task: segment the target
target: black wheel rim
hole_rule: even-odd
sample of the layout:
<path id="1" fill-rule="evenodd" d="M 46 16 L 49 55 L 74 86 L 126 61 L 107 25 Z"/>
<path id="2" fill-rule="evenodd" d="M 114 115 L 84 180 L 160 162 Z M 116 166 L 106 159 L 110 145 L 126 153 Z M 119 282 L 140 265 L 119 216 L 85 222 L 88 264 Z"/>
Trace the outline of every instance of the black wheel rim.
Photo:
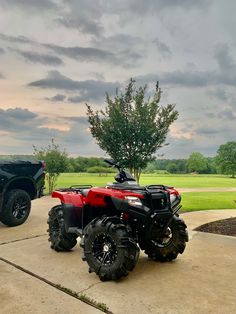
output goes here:
<path id="1" fill-rule="evenodd" d="M 168 227 L 166 230 L 166 231 L 163 237 L 157 239 L 152 241 L 155 245 L 162 248 L 168 246 L 172 242 L 173 238 L 173 236 L 171 228 Z"/>
<path id="2" fill-rule="evenodd" d="M 103 233 L 99 233 L 95 238 L 92 245 L 92 253 L 96 260 L 102 265 L 110 265 L 114 263 L 116 259 L 117 255 L 117 247 L 110 235 Z"/>
<path id="3" fill-rule="evenodd" d="M 20 219 L 24 218 L 27 213 L 28 209 L 28 203 L 26 199 L 22 197 L 20 197 L 16 199 L 13 205 L 12 214 L 15 218 L 19 220 Z"/>

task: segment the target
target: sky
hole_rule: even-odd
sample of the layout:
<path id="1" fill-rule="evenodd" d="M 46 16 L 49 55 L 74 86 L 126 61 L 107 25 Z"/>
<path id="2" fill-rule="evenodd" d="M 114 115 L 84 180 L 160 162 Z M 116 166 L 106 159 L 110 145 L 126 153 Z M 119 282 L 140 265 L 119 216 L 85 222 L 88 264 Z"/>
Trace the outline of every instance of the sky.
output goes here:
<path id="1" fill-rule="evenodd" d="M 196 151 L 208 156 L 214 156 L 221 144 L 236 140 L 236 11 L 236 2 L 232 0 L 223 1 L 217 0 L 91 0 L 0 0 L 0 154 L 32 154 L 34 145 L 39 148 L 47 146 L 52 138 L 72 156 L 105 156 L 90 134 L 85 103 L 97 110 L 105 108 L 105 92 L 112 96 L 117 90 L 122 91 L 131 77 L 135 79 L 137 86 L 148 85 L 148 93 L 152 95 L 158 80 L 162 91 L 161 105 L 175 104 L 180 117 L 171 125 L 167 140 L 168 145 L 158 151 L 157 156 L 164 158 L 187 158 L 192 152 Z"/>

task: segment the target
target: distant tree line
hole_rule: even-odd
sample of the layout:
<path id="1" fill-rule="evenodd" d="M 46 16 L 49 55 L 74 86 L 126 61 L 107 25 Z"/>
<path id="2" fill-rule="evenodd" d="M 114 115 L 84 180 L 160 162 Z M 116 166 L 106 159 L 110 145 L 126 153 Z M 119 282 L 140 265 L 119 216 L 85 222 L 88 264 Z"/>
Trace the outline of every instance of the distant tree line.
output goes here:
<path id="1" fill-rule="evenodd" d="M 236 172 L 236 142 L 229 142 L 222 145 L 218 149 L 216 157 L 204 157 L 200 152 L 193 152 L 188 159 L 157 159 L 149 162 L 143 172 L 150 173 L 166 172 L 169 173 L 195 173 L 210 174 L 221 173 L 230 174 L 234 179 Z M 93 157 L 83 157 L 79 156 L 75 158 L 69 157 L 65 150 L 61 150 L 58 144 L 52 139 L 50 144 L 46 147 L 40 149 L 33 146 L 34 150 L 34 156 L 28 156 L 29 160 L 35 157 L 46 162 L 46 179 L 48 183 L 50 194 L 55 187 L 57 179 L 60 173 L 67 172 L 76 173 L 81 172 L 105 174 L 115 171 L 104 162 L 103 158 Z M 25 160 L 27 156 L 22 156 Z M 7 156 L 1 156 L 5 158 Z"/>
<path id="2" fill-rule="evenodd" d="M 202 174 L 213 174 L 220 173 L 220 169 L 217 167 L 216 163 L 215 158 L 211 157 L 205 157 L 199 153 L 196 152 L 191 154 L 188 159 L 157 159 L 152 161 L 148 163 L 147 167 L 142 171 L 145 173 L 156 173 L 160 172 L 177 173 L 190 173 L 194 172 Z M 115 169 L 110 167 L 104 162 L 103 158 L 95 157 L 85 157 L 80 156 L 76 157 L 68 157 L 66 166 L 62 172 L 81 173 L 85 172 L 90 173 L 111 173 L 116 171 Z"/>
<path id="3" fill-rule="evenodd" d="M 219 172 L 219 170 L 216 165 L 215 158 L 211 157 L 205 157 L 199 153 L 196 152 L 191 154 L 188 159 L 157 159 L 153 161 L 148 163 L 147 167 L 143 171 L 147 173 L 163 172 L 175 174 L 195 173 L 206 174 L 215 174 Z"/>
<path id="4" fill-rule="evenodd" d="M 215 157 L 204 157 L 200 152 L 194 152 L 186 159 L 156 159 L 149 162 L 144 170 L 145 173 L 156 173 L 160 172 L 173 173 L 189 173 L 212 174 L 220 173 L 225 174 L 229 174 L 233 177 L 235 177 L 236 171 L 236 142 L 229 142 L 220 146 Z M 85 172 L 92 173 L 113 173 L 117 170 L 108 166 L 101 157 L 84 157 L 80 156 L 76 157 L 69 157 L 65 150 L 60 149 L 59 145 L 55 144 L 54 140 L 52 139 L 50 144 L 46 147 L 38 149 L 34 145 L 34 155 L 0 155 L 0 160 L 27 160 L 31 161 L 35 159 L 44 160 L 47 164 L 47 169 L 48 175 L 56 178 L 59 174 L 64 172 L 75 173 L 81 173 Z"/>
<path id="5" fill-rule="evenodd" d="M 72 172 L 70 173 L 77 172 L 100 173 L 107 173 L 114 172 L 116 171 L 112 168 L 111 168 L 104 162 L 103 158 L 95 157 L 85 157 L 77 156 L 79 157 L 71 158 L 73 157 L 68 158 L 68 163 L 67 170 L 64 172 Z"/>

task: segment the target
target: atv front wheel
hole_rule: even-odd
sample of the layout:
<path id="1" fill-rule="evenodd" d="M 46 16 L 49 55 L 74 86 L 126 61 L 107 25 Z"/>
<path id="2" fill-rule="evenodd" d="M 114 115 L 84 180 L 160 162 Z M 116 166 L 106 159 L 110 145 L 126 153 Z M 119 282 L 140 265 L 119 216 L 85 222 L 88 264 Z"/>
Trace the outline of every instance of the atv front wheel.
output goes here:
<path id="1" fill-rule="evenodd" d="M 47 222 L 49 226 L 49 229 L 47 230 L 49 234 L 49 239 L 48 239 L 51 243 L 51 248 L 55 250 L 56 251 L 69 251 L 75 246 L 77 242 L 76 237 L 77 239 L 77 234 L 67 233 L 65 229 L 65 228 L 63 212 L 61 204 L 57 206 L 54 206 L 49 212 L 49 217 Z"/>
<path id="2" fill-rule="evenodd" d="M 159 261 L 163 262 L 170 261 L 176 258 L 179 253 L 182 254 L 185 249 L 186 243 L 188 240 L 188 235 L 184 221 L 178 217 L 174 216 L 165 233 L 162 237 L 158 238 L 153 238 L 142 242 L 141 246 L 145 251 L 149 258 Z"/>
<path id="3" fill-rule="evenodd" d="M 122 277 L 128 275 L 129 271 L 133 270 L 137 262 L 139 255 L 139 249 L 136 243 L 129 235 L 127 226 L 122 223 L 119 218 L 114 217 L 106 218 L 97 218 L 87 225 L 84 231 L 84 237 L 81 242 L 81 245 L 84 249 L 84 260 L 86 260 L 89 266 L 89 272 L 95 272 L 102 281 L 111 280 L 117 280 Z"/>

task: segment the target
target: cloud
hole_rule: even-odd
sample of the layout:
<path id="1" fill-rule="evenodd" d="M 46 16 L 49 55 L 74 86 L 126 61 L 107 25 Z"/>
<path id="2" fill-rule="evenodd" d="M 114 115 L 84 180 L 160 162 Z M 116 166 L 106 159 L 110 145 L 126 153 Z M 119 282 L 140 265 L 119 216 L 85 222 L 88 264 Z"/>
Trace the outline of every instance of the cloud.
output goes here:
<path id="1" fill-rule="evenodd" d="M 167 1 L 165 0 L 161 0 L 155 1 L 157 0 L 152 0 L 148 2 L 149 9 L 151 10 L 155 8 L 158 9 L 162 9 L 179 8 L 183 10 L 196 9 L 202 9 L 209 5 L 212 2 L 208 0 L 200 0 L 196 1 L 192 0 L 171 0 Z M 139 2 L 145 3 L 145 1 L 143 0 L 139 0 Z"/>
<path id="2" fill-rule="evenodd" d="M 5 79 L 5 77 L 0 71 L 0 79 Z"/>
<path id="3" fill-rule="evenodd" d="M 0 109 L 0 130 L 5 131 L 10 131 L 17 132 L 26 130 L 28 125 L 34 125 L 37 115 L 27 109 L 18 108 L 14 108 L 14 109 L 11 108 L 6 110 Z"/>
<path id="4" fill-rule="evenodd" d="M 0 5 L 0 7 L 2 7 L 5 9 L 19 9 L 23 11 L 28 11 L 40 14 L 49 10 L 54 10 L 58 9 L 58 7 L 55 2 L 48 0 L 39 0 L 41 1 L 35 0 L 1 0 Z"/>
<path id="5" fill-rule="evenodd" d="M 92 43 L 98 46 L 102 46 L 107 48 L 108 49 L 114 49 L 115 46 L 117 50 L 118 48 L 119 50 L 119 51 L 125 48 L 130 47 L 136 46 L 137 44 L 142 45 L 146 44 L 145 43 L 145 40 L 138 36 L 134 36 L 127 34 L 120 33 L 109 36 L 93 37 L 91 41 L 92 41 Z"/>
<path id="6" fill-rule="evenodd" d="M 103 9 L 105 8 L 105 4 L 103 5 L 98 1 L 94 5 L 94 0 L 79 0 L 81 1 L 73 0 L 68 1 L 62 1 L 65 7 L 60 16 L 55 20 L 66 28 L 76 29 L 80 32 L 83 33 L 97 36 L 101 35 L 103 31 L 103 27 L 100 19 L 104 13 Z M 64 9 L 67 8 L 67 10 Z"/>
<path id="7" fill-rule="evenodd" d="M 165 58 L 170 57 L 172 54 L 170 48 L 165 43 L 161 41 L 157 38 L 156 37 L 153 41 L 153 42 L 156 46 L 161 56 Z"/>
<path id="8" fill-rule="evenodd" d="M 221 101 L 227 102 L 229 98 L 229 96 L 226 91 L 226 90 L 220 87 L 219 88 L 212 90 L 207 91 L 207 95 L 211 97 L 213 97 L 220 100 Z"/>
<path id="9" fill-rule="evenodd" d="M 63 75 L 57 71 L 50 71 L 47 77 L 43 79 L 29 83 L 28 86 L 36 87 L 44 89 L 55 89 L 69 91 L 75 91 L 79 92 L 79 95 L 72 97 L 68 98 L 68 101 L 73 102 L 79 102 L 99 99 L 105 96 L 105 92 L 110 94 L 114 94 L 116 90 L 120 85 L 119 83 L 115 82 L 108 82 L 96 80 L 91 80 L 79 81 L 73 80 Z"/>
<path id="10" fill-rule="evenodd" d="M 89 62 L 89 61 L 93 61 L 117 63 L 118 61 L 115 55 L 111 52 L 102 49 L 89 47 L 81 47 L 77 46 L 71 47 L 65 47 L 56 45 L 48 44 L 44 44 L 44 46 L 48 48 L 61 55 L 63 55 L 72 59 Z"/>
<path id="11" fill-rule="evenodd" d="M 33 44 L 37 43 L 36 41 L 24 36 L 14 36 L 6 35 L 2 33 L 0 33 L 0 39 L 7 42 L 14 43 L 30 44 L 34 43 Z"/>
<path id="12" fill-rule="evenodd" d="M 76 46 L 66 47 L 57 45 L 49 44 L 42 44 L 43 46 L 52 50 L 58 54 L 62 55 L 75 60 L 82 62 L 97 62 L 110 63 L 115 65 L 120 66 L 128 67 L 137 66 L 137 61 L 144 58 L 144 55 L 140 53 L 129 48 L 119 49 L 121 48 L 114 49 L 114 45 L 106 49 L 97 48 L 91 47 L 84 47 Z M 105 45 L 101 42 L 97 41 L 97 45 L 100 47 Z M 119 41 L 116 42 L 117 48 L 119 45 Z"/>
<path id="13" fill-rule="evenodd" d="M 79 19 L 75 18 L 72 18 L 69 16 L 65 17 L 62 17 L 55 19 L 55 21 L 67 28 L 77 29 L 79 31 L 83 33 L 93 34 L 94 35 L 98 35 L 102 33 L 103 29 L 103 28 L 99 23 L 92 20 L 88 20 L 85 16 L 80 16 L 80 18 Z"/>
<path id="14" fill-rule="evenodd" d="M 0 49 L 0 55 L 5 53 L 5 50 L 1 48 Z"/>
<path id="15" fill-rule="evenodd" d="M 109 36 L 95 36 L 91 39 L 91 43 L 97 47 L 103 47 L 104 50 L 114 52 L 115 58 L 113 62 L 115 65 L 127 67 L 138 67 L 140 61 L 145 59 L 146 55 L 145 48 L 148 43 L 140 37 L 121 33 L 120 33 Z"/>
<path id="16" fill-rule="evenodd" d="M 234 60 L 232 56 L 230 54 L 230 50 L 228 45 L 226 44 L 221 44 L 217 46 L 215 50 L 214 56 L 219 66 L 219 67 L 223 72 L 228 71 L 233 72 L 231 71 L 236 69 L 236 65 Z"/>
<path id="17" fill-rule="evenodd" d="M 54 66 L 63 65 L 63 61 L 59 57 L 50 55 L 51 54 L 44 54 L 31 51 L 24 51 L 16 49 L 10 49 L 15 52 L 21 56 L 28 62 L 35 63 L 39 63 L 45 65 L 50 65 Z"/>
<path id="18" fill-rule="evenodd" d="M 47 117 L 41 116 L 27 109 L 17 108 L 11 108 L 4 110 L 0 108 L 0 132 L 9 136 L 13 139 L 24 143 L 22 151 L 26 153 L 32 152 L 32 143 L 40 144 L 42 141 L 47 142 L 53 137 L 62 138 L 67 133 L 58 129 L 50 128 L 43 125 L 51 120 Z"/>
<path id="19" fill-rule="evenodd" d="M 137 82 L 144 84 L 152 83 L 158 81 L 160 81 L 161 86 L 162 85 L 173 85 L 177 86 L 194 87 L 200 87 L 208 85 L 214 78 L 213 73 L 204 71 L 188 71 L 174 70 L 176 71 L 168 72 L 163 72 L 159 74 L 152 74 L 152 73 L 144 75 L 138 76 L 135 78 Z"/>
<path id="20" fill-rule="evenodd" d="M 62 117 L 66 120 L 78 123 L 81 125 L 83 125 L 87 127 L 89 125 L 88 120 L 89 119 L 85 116 L 71 116 L 69 117 Z"/>
<path id="21" fill-rule="evenodd" d="M 203 10 L 211 4 L 212 0 L 201 0 L 197 1 L 191 0 L 151 0 L 147 1 L 143 0 L 131 0 L 127 2 L 126 0 L 120 0 L 115 3 L 107 1 L 105 7 L 103 7 L 103 11 L 115 14 L 118 12 L 121 19 L 124 18 L 124 14 L 127 17 L 134 14 L 139 16 L 150 15 L 160 15 L 160 12 L 164 11 L 176 10 L 186 11 L 195 10 Z"/>
<path id="22" fill-rule="evenodd" d="M 95 6 L 93 0 L 79 0 L 81 1 L 74 0 L 68 1 L 64 0 L 62 2 L 64 6 L 55 21 L 67 28 L 76 29 L 82 33 L 91 35 L 100 38 L 104 33 L 104 21 L 109 16 L 117 16 L 120 20 L 124 21 L 124 19 L 131 20 L 134 15 L 139 15 L 143 16 L 147 14 L 159 14 L 161 10 L 179 9 L 184 11 L 194 9 L 202 9 L 208 6 L 211 1 L 207 0 L 199 0 L 198 2 L 191 0 L 172 0 L 168 1 L 162 0 L 151 0 L 147 1 L 143 0 L 132 0 L 128 2 L 124 0 L 112 2 L 106 1 L 97 1 Z"/>
<path id="23" fill-rule="evenodd" d="M 202 87 L 214 85 L 222 85 L 236 86 L 236 72 L 232 71 L 231 73 L 227 73 L 212 71 L 186 71 L 177 70 L 170 72 L 163 72 L 159 74 L 154 74 L 152 73 L 144 75 L 138 76 L 134 79 L 143 84 L 158 81 L 160 81 L 160 85 L 184 86 L 182 87 Z"/>
<path id="24" fill-rule="evenodd" d="M 210 127 L 201 127 L 196 129 L 195 128 L 195 133 L 202 136 L 214 136 L 214 135 L 222 132 L 222 128 Z"/>
<path id="25" fill-rule="evenodd" d="M 86 116 L 57 117 L 49 118 L 50 117 L 41 116 L 29 110 L 20 108 L 11 108 L 6 110 L 0 109 L 0 134 L 12 144 L 3 143 L 2 147 L 2 151 L 6 150 L 8 154 L 10 153 L 15 154 L 16 152 L 24 154 L 29 154 L 33 152 L 32 144 L 36 144 L 36 147 L 42 147 L 47 146 L 51 139 L 53 137 L 62 148 L 66 148 L 70 154 L 78 155 L 78 153 L 84 155 L 88 154 L 93 155 L 97 155 L 99 150 L 101 156 L 102 153 L 94 143 L 91 135 L 88 131 L 88 124 Z M 65 129 L 56 127 L 56 122 L 62 126 L 68 126 Z"/>
<path id="26" fill-rule="evenodd" d="M 37 41 L 24 36 L 11 36 L 0 33 L 0 39 L 7 42 L 15 44 L 30 44 L 34 46 L 49 49 L 55 53 L 77 61 L 84 62 L 98 62 L 109 63 L 118 66 L 129 67 L 138 66 L 137 62 L 145 57 L 144 53 L 134 51 L 130 48 L 131 44 L 124 45 L 120 44 L 119 36 L 112 38 L 110 43 L 107 47 L 107 49 L 103 49 L 95 47 L 69 46 L 63 46 L 52 44 L 45 43 L 41 43 Z M 30 61 L 33 59 L 38 61 L 32 61 L 35 62 L 48 62 L 52 61 L 48 61 L 49 58 L 54 58 L 54 62 L 58 63 L 63 62 L 59 57 L 42 54 L 37 54 L 32 52 L 15 49 L 15 51 L 22 55 L 26 59 Z M 103 40 L 93 40 L 92 42 L 99 47 L 103 46 L 104 47 L 106 46 Z M 107 44 L 110 38 L 106 38 Z M 127 36 L 127 38 L 130 38 L 130 43 L 132 37 Z M 116 49 L 113 48 L 116 44 Z M 14 50 L 13 48 L 10 49 Z"/>
<path id="27" fill-rule="evenodd" d="M 217 114 L 218 118 L 228 121 L 234 120 L 236 123 L 236 116 L 235 112 L 231 109 L 229 108 L 227 108 L 221 111 Z"/>
<path id="28" fill-rule="evenodd" d="M 47 100 L 54 102 L 63 102 L 66 98 L 66 96 L 61 94 L 58 94 L 50 98 L 44 98 Z"/>

